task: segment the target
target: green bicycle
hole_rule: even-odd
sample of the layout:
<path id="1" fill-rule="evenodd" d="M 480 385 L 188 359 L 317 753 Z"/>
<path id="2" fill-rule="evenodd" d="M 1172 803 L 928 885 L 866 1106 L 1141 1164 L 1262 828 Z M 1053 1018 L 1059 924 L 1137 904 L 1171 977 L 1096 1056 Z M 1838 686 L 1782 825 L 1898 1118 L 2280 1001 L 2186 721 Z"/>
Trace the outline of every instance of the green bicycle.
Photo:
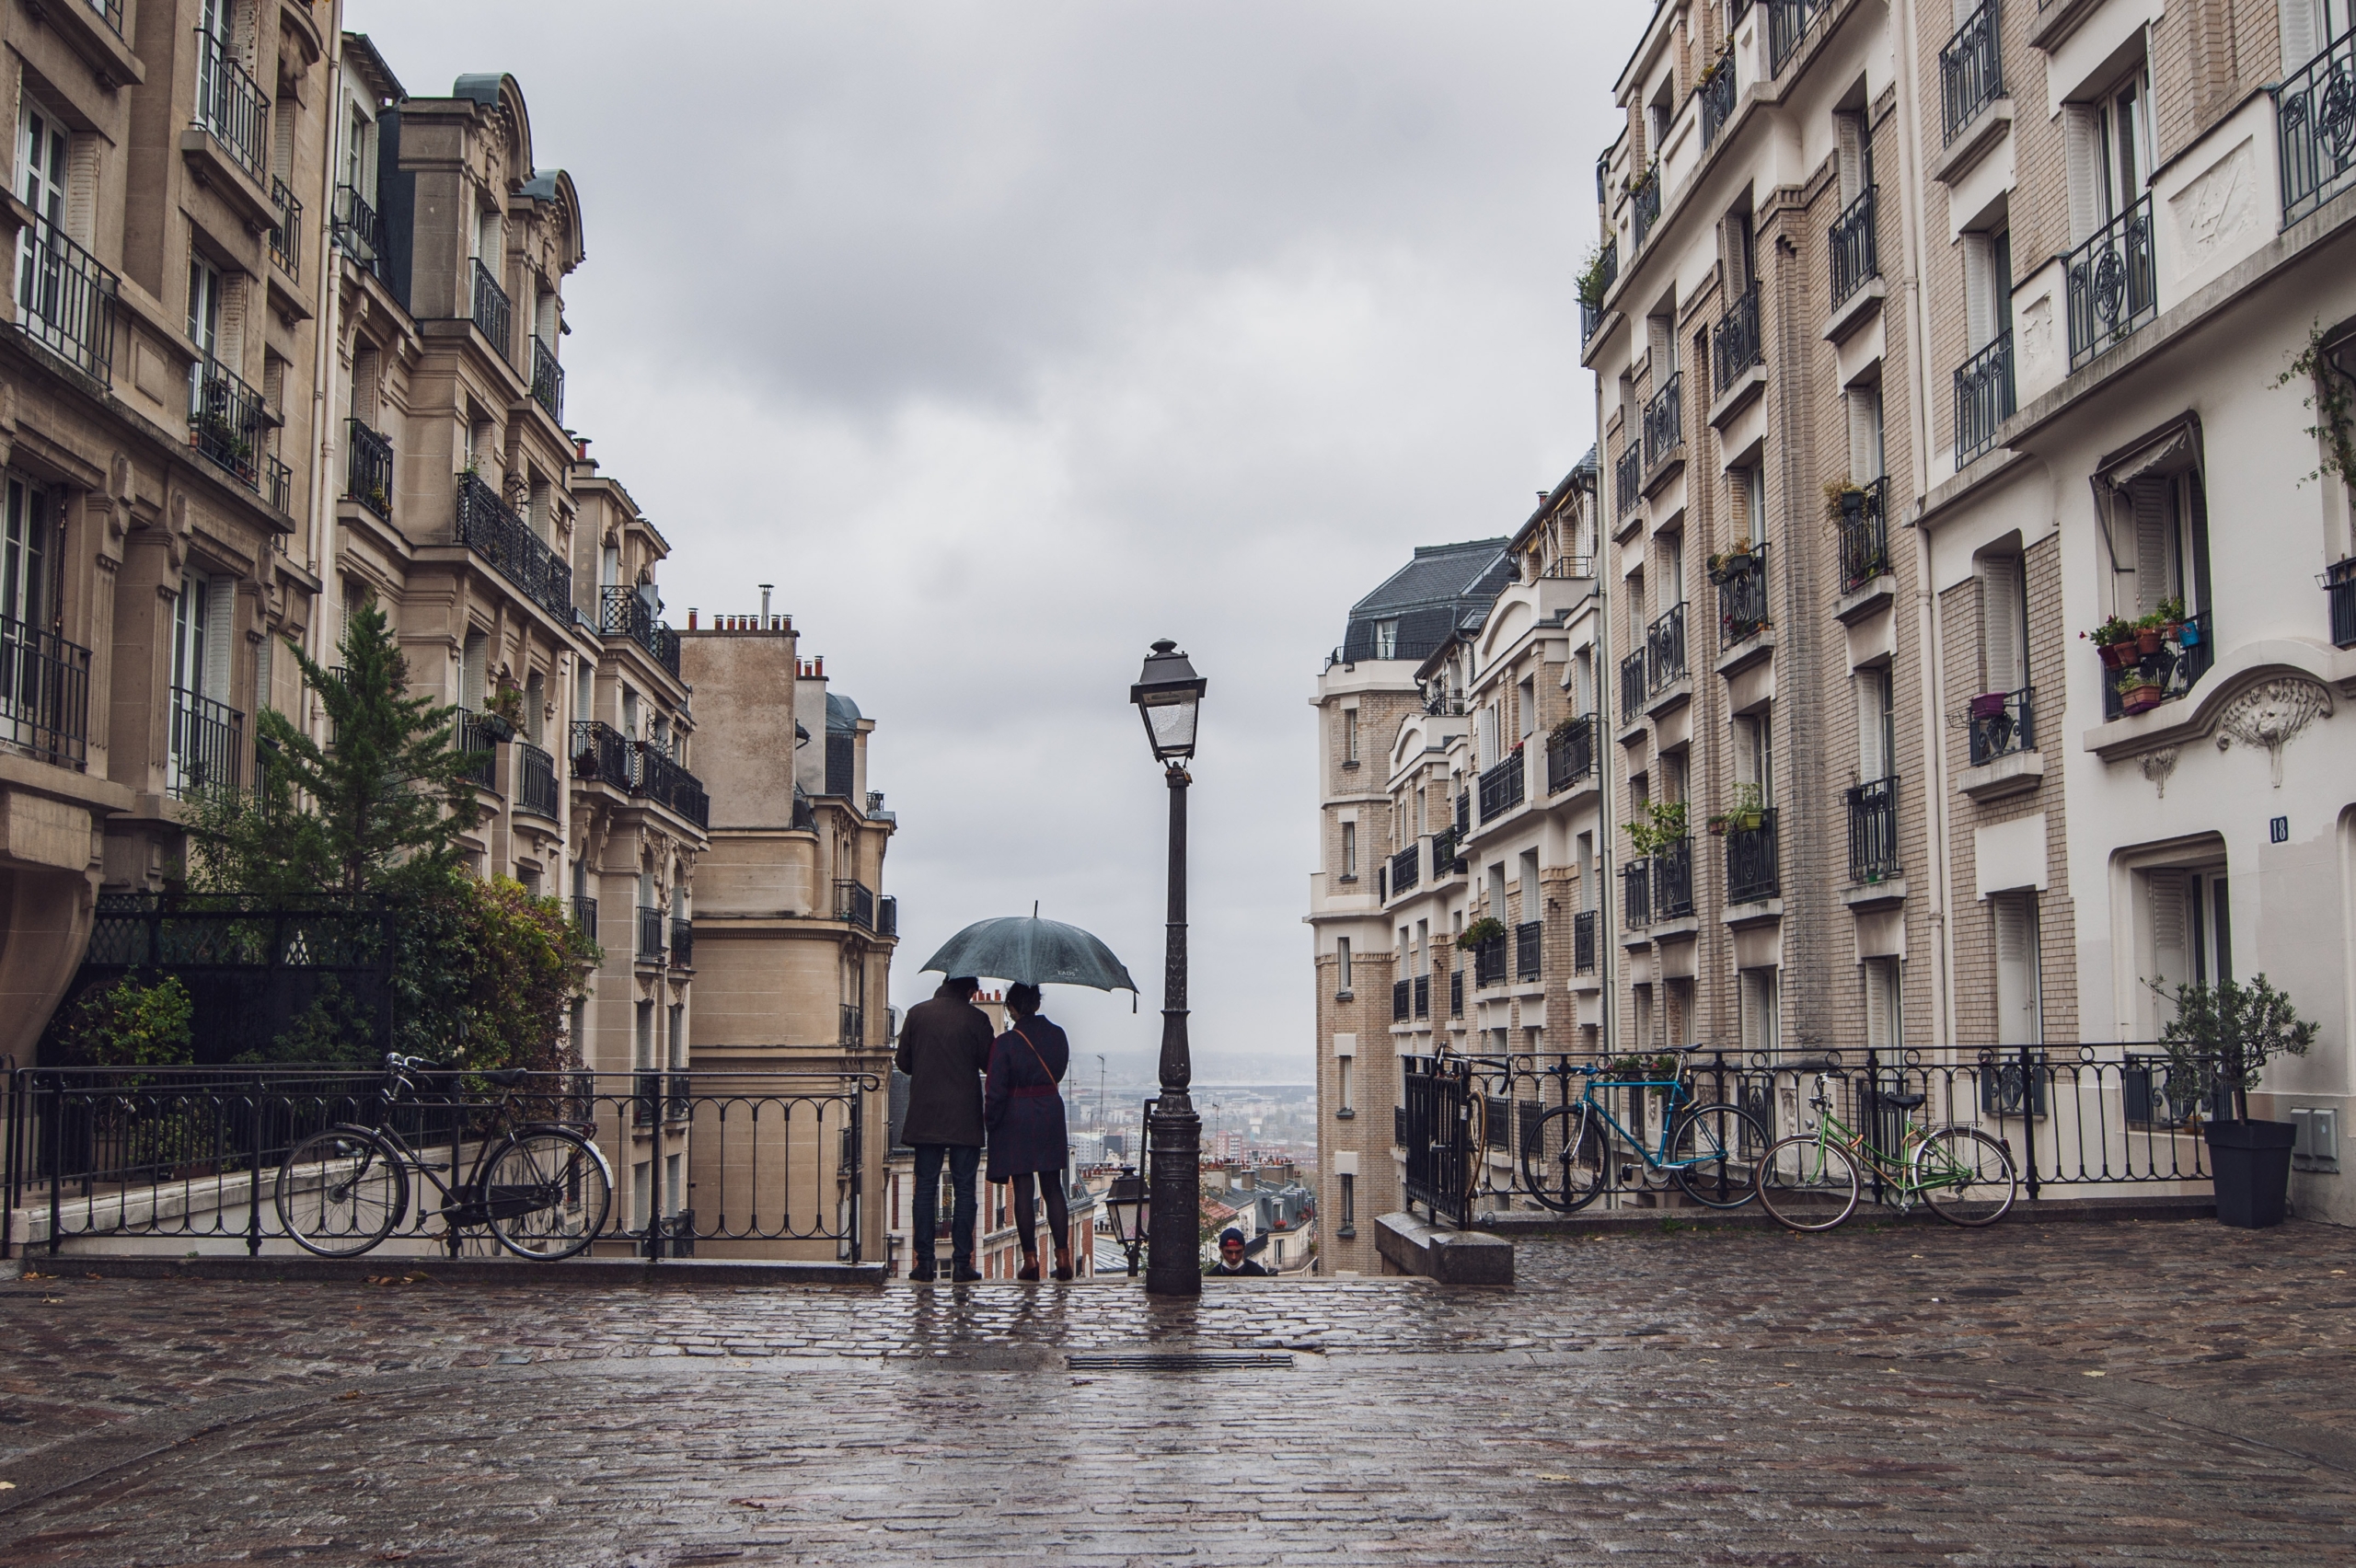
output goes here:
<path id="1" fill-rule="evenodd" d="M 2012 1158 L 2004 1143 L 1978 1129 L 1954 1125 L 1929 1129 L 1911 1114 L 1927 1098 L 1922 1093 L 1881 1093 L 1878 1103 L 1898 1109 L 1905 1118 L 1896 1151 L 1883 1150 L 1832 1113 L 1829 1064 L 1818 1064 L 1810 1106 L 1818 1113 L 1815 1130 L 1781 1139 L 1769 1148 L 1761 1167 L 1759 1194 L 1763 1207 L 1782 1225 L 1797 1231 L 1828 1231 L 1850 1218 L 1859 1202 L 1861 1168 L 1867 1168 L 1892 1191 L 1901 1212 L 1922 1202 L 1943 1219 L 1970 1228 L 1991 1225 L 2009 1212 L 2018 1186 Z"/>

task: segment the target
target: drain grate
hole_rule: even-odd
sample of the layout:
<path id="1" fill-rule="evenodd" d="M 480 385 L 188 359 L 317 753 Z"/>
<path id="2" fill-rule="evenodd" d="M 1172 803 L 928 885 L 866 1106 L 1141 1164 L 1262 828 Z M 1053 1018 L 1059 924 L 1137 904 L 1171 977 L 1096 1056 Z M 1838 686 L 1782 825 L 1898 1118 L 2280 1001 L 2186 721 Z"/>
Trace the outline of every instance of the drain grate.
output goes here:
<path id="1" fill-rule="evenodd" d="M 1296 1362 L 1292 1354 L 1286 1352 L 1138 1352 L 1074 1354 L 1068 1356 L 1068 1366 L 1074 1371 L 1115 1371 L 1212 1372 L 1293 1367 Z"/>

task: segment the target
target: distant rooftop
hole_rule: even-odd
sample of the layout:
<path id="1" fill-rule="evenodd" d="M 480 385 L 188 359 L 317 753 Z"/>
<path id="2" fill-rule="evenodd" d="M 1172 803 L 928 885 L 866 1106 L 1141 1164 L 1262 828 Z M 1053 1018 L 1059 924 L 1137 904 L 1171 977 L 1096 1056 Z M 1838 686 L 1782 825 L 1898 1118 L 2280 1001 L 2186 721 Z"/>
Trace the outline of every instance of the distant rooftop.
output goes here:
<path id="1" fill-rule="evenodd" d="M 1504 536 L 1416 548 L 1409 563 L 1352 607 L 1342 650 L 1344 661 L 1388 659 L 1421 662 L 1456 629 L 1484 616 L 1489 605 L 1512 578 L 1513 567 Z"/>

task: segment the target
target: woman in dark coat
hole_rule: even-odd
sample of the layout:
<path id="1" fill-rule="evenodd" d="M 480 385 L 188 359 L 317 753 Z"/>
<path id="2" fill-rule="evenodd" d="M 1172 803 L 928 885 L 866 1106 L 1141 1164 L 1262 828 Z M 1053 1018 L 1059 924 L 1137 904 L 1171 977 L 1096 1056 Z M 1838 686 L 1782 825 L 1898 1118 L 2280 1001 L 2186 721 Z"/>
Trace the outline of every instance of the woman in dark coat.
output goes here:
<path id="1" fill-rule="evenodd" d="M 1033 1282 L 1041 1279 L 1034 1229 L 1034 1187 L 1043 1189 L 1055 1252 L 1054 1278 L 1072 1279 L 1068 1205 L 1064 1179 L 1068 1159 L 1065 1109 L 1057 1087 L 1067 1072 L 1070 1050 L 1064 1031 L 1037 1013 L 1042 995 L 1036 986 L 1018 983 L 1008 987 L 1004 998 L 1011 1016 L 1010 1028 L 992 1043 L 984 1111 L 988 1131 L 987 1180 L 1011 1182 L 1023 1263 L 1016 1278 Z"/>

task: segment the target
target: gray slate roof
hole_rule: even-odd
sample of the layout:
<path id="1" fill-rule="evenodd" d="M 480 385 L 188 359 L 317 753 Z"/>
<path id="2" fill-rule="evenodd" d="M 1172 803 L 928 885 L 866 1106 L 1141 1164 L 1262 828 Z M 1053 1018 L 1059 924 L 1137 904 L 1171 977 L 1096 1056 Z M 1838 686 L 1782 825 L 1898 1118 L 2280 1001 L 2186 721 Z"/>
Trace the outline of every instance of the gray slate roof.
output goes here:
<path id="1" fill-rule="evenodd" d="M 1417 547 L 1410 562 L 1352 607 L 1341 654 L 1345 662 L 1375 658 L 1378 623 L 1395 619 L 1399 625 L 1392 658 L 1419 663 L 1459 627 L 1480 624 L 1493 601 L 1511 579 L 1512 568 L 1504 536 L 1447 545 Z"/>

